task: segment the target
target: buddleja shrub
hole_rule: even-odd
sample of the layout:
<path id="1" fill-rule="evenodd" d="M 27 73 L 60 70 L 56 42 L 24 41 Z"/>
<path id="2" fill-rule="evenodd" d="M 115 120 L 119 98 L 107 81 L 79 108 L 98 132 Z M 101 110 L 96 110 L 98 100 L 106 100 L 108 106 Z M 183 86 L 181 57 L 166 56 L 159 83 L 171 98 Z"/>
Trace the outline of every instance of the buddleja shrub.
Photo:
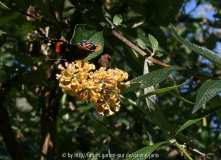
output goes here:
<path id="1" fill-rule="evenodd" d="M 177 140 L 185 142 L 188 146 L 196 147 L 195 144 L 186 137 L 181 134 L 182 130 L 221 108 L 216 107 L 205 112 L 197 117 L 186 122 L 178 131 L 170 125 L 160 110 L 156 98 L 156 94 L 174 91 L 176 88 L 176 97 L 183 101 L 191 104 L 195 104 L 187 100 L 179 95 L 177 88 L 185 84 L 178 85 L 170 84 L 165 88 L 156 90 L 152 87 L 157 83 L 161 83 L 166 79 L 170 79 L 174 82 L 171 75 L 173 71 L 186 70 L 186 68 L 175 66 L 168 67 L 149 72 L 149 65 L 154 65 L 149 61 L 145 61 L 144 66 L 144 75 L 138 77 L 128 82 L 122 82 L 128 79 L 128 74 L 120 69 L 111 69 L 101 68 L 95 71 L 95 66 L 87 61 L 77 61 L 69 64 L 67 62 L 64 69 L 60 64 L 58 68 L 61 70 L 61 74 L 57 74 L 57 78 L 59 81 L 59 85 L 64 93 L 68 93 L 72 96 L 74 96 L 79 100 L 87 103 L 92 102 L 94 103 L 94 107 L 99 115 L 106 116 L 114 115 L 114 112 L 118 112 L 120 107 L 120 98 L 129 102 L 139 109 L 151 119 L 162 131 L 165 137 L 169 141 L 160 142 L 146 147 L 124 158 L 130 159 L 135 158 L 133 155 L 139 156 L 137 158 L 145 159 L 157 148 L 162 145 L 169 144 L 173 144 L 179 148 L 184 153 L 188 159 L 192 159 L 187 151 L 181 147 Z M 216 89 L 220 87 L 221 80 L 211 80 L 205 82 L 199 90 L 197 96 L 195 105 L 192 112 L 195 113 L 201 106 L 219 93 L 221 89 Z M 221 66 L 221 60 L 220 56 L 206 49 L 193 44 L 181 38 L 171 26 L 172 30 L 179 41 L 202 56 L 214 62 L 217 66 Z M 152 47 L 152 55 L 154 55 L 164 51 L 159 45 L 157 41 L 153 36 L 149 35 L 149 38 L 140 36 L 139 42 L 142 42 L 140 47 Z M 120 95 L 132 91 L 138 87 L 141 89 L 137 93 L 137 101 L 135 102 Z M 147 105 L 151 113 L 150 113 L 140 106 L 141 100 L 146 100 Z M 121 90 L 122 86 L 128 87 Z"/>
<path id="2" fill-rule="evenodd" d="M 1 27 L 0 34 L 1 58 L 9 61 L 1 66 L 1 79 L 6 80 L 5 85 L 0 83 L 0 87 L 6 86 L 4 100 L 4 104 L 8 109 L 10 119 L 17 137 L 22 137 L 22 150 L 28 158 L 42 156 L 46 159 L 52 159 L 47 152 L 58 159 L 63 159 L 67 152 L 85 155 L 84 152 L 98 153 L 103 156 L 96 158 L 141 159 L 159 158 L 162 154 L 168 156 L 168 147 L 171 151 L 175 147 L 185 154 L 188 159 L 200 159 L 204 154 L 200 152 L 210 153 L 212 149 L 217 149 L 211 145 L 216 145 L 218 151 L 221 142 L 215 140 L 220 138 L 220 129 L 215 128 L 217 133 L 215 138 L 209 127 L 196 128 L 192 129 L 190 125 L 194 124 L 215 112 L 221 117 L 220 104 L 221 80 L 180 66 L 171 66 L 162 62 L 173 63 L 161 55 L 171 55 L 160 46 L 168 39 L 168 49 L 175 46 L 180 49 L 177 40 L 195 53 L 208 60 L 217 68 L 221 69 L 221 56 L 211 51 L 196 45 L 180 37 L 171 25 L 171 29 L 177 39 L 173 43 L 168 31 L 166 37 L 162 29 L 172 20 L 183 23 L 183 14 L 177 14 L 183 5 L 183 1 L 174 1 L 166 0 L 161 2 L 154 0 L 103 1 L 67 1 L 58 0 L 54 1 L 42 0 L 24 2 L 20 1 L 13 2 L 6 0 L 4 3 L 0 2 L 1 12 L 0 23 Z M 57 82 L 52 75 L 49 79 L 45 79 L 45 70 L 53 68 L 55 64 L 47 59 L 50 52 L 43 48 L 45 55 L 40 52 L 40 38 L 36 31 L 46 33 L 45 27 L 50 28 L 48 35 L 58 36 L 58 35 L 76 45 L 83 40 L 87 40 L 101 47 L 101 49 L 90 54 L 83 60 L 77 60 L 71 63 L 59 64 L 56 73 Z M 104 68 L 96 69 L 93 63 L 101 53 L 112 54 L 110 69 Z M 11 141 L 14 135 L 10 127 L 10 123 L 0 116 L 0 126 L 1 132 L 8 128 L 10 132 L 9 144 L 19 151 Z M 201 80 L 202 84 L 197 91 L 189 89 L 196 84 L 186 81 L 186 77 L 180 74 L 188 74 Z M 185 88 L 185 84 L 189 84 L 188 95 L 192 100 L 181 96 L 177 88 L 181 87 Z M 74 96 L 77 100 L 78 107 L 70 109 L 74 101 Z M 48 124 L 45 124 L 43 111 L 49 117 Z M 140 56 L 141 51 L 146 51 L 150 57 Z M 210 1 L 216 6 L 221 6 L 219 1 Z M 206 137 L 205 143 L 212 146 L 203 145 L 201 137 Z M 176 56 L 184 59 L 182 53 L 177 51 Z M 183 84 L 175 84 L 178 79 L 184 80 Z M 52 111 L 50 107 L 60 109 L 58 113 Z M 5 150 L 0 145 L 0 156 Z M 192 26 L 202 28 L 198 24 L 194 23 Z M 206 134 L 197 135 L 206 129 Z M 188 115 L 186 111 L 191 111 L 193 116 Z M 210 104 L 211 108 L 206 108 L 206 103 Z M 59 145 L 55 146 L 55 136 Z M 112 16 L 120 12 L 124 14 Z M 45 126 L 45 132 L 40 133 Z M 196 93 L 196 100 L 192 99 Z M 191 138 L 193 133 L 196 139 Z M 122 21 L 124 16 L 127 21 Z M 189 118 L 186 122 L 185 115 Z M 52 128 L 48 127 L 53 122 Z M 38 148 L 43 148 L 41 153 Z M 199 112 L 203 105 L 203 111 Z M 9 132 L 3 132 L 7 136 Z M 0 136 L 0 142 L 4 141 Z M 214 117 L 214 121 L 219 119 Z M 36 58 L 35 53 L 39 54 Z M 26 47 L 30 44 L 30 48 Z"/>

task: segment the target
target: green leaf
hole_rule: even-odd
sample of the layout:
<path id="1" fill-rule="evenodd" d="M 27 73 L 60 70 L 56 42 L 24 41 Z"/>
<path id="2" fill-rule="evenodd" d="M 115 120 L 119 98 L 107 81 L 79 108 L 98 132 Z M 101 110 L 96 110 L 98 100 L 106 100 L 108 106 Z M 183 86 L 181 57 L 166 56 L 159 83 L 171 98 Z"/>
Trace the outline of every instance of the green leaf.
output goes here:
<path id="1" fill-rule="evenodd" d="M 142 41 L 143 40 L 139 38 L 137 39 L 136 40 L 141 49 L 146 50 L 151 54 L 153 52 L 147 47 L 150 46 L 150 44 L 146 44 Z M 148 40 L 149 40 L 149 39 L 148 38 Z"/>
<path id="2" fill-rule="evenodd" d="M 1 30 L 0 29 L 0 34 L 7 34 L 7 33 Z"/>
<path id="3" fill-rule="evenodd" d="M 110 25 L 113 26 L 113 23 L 107 18 L 105 18 Z"/>
<path id="4" fill-rule="evenodd" d="M 159 46 L 158 42 L 153 36 L 149 34 L 150 35 L 148 35 L 150 40 L 153 51 L 154 54 L 155 52 L 158 48 Z"/>
<path id="5" fill-rule="evenodd" d="M 10 96 L 18 92 L 18 90 L 14 87 L 12 87 L 9 93 Z"/>
<path id="6" fill-rule="evenodd" d="M 179 87 L 187 83 L 187 80 L 185 83 L 178 85 L 170 87 L 160 89 L 152 91 L 142 96 L 140 99 L 141 100 L 145 99 L 145 98 L 150 96 L 154 94 L 158 94 L 170 91 L 170 90 L 174 90 L 174 89 Z"/>
<path id="7" fill-rule="evenodd" d="M 194 104 L 194 103 L 182 97 L 179 92 L 172 90 L 168 92 L 170 93 L 170 94 L 175 97 L 185 102 L 190 104 Z"/>
<path id="8" fill-rule="evenodd" d="M 97 56 L 103 52 L 104 42 L 102 31 L 99 32 L 97 29 L 92 26 L 83 24 L 80 24 L 76 25 L 73 37 L 72 36 L 71 43 L 77 44 L 83 40 L 87 40 L 95 44 L 96 45 L 100 45 L 101 47 L 102 48 L 98 51 L 92 52 L 94 53 L 89 54 L 89 56 L 85 58 L 85 60 L 89 60 Z"/>
<path id="9" fill-rule="evenodd" d="M 153 145 L 148 146 L 141 149 L 131 154 L 126 154 L 127 157 L 127 155 L 131 157 L 124 159 L 127 160 L 132 160 L 136 159 L 143 160 L 151 158 L 151 157 L 147 157 L 150 156 L 151 153 L 160 146 L 164 144 L 167 144 L 171 142 L 168 141 L 163 141 L 165 142 L 160 142 Z M 152 157 L 153 158 L 159 158 L 159 155 L 157 153 L 155 157 Z M 158 157 L 156 157 L 157 155 Z M 141 157 L 142 156 L 144 157 Z"/>
<path id="10" fill-rule="evenodd" d="M 5 5 L 5 4 L 0 1 L 0 7 L 4 9 L 11 9 L 9 8 Z"/>
<path id="11" fill-rule="evenodd" d="M 73 36 L 70 42 L 71 43 L 72 43 L 76 44 L 82 41 L 83 40 L 87 40 L 91 38 L 94 34 L 98 32 L 96 28 L 92 26 L 84 24 L 80 24 L 76 25 Z"/>
<path id="12" fill-rule="evenodd" d="M 200 46 L 194 44 L 184 39 L 180 36 L 178 34 L 175 30 L 173 26 L 171 24 L 171 29 L 178 40 L 187 47 L 192 50 L 196 52 L 196 53 L 209 60 L 213 63 L 218 67 L 221 68 L 221 56 L 214 52 L 212 52 L 212 51 Z"/>
<path id="13" fill-rule="evenodd" d="M 126 51 L 127 55 L 125 55 L 128 62 L 129 63 L 137 67 L 138 68 L 139 66 L 139 69 L 142 69 L 143 61 L 144 61 L 144 57 L 139 54 L 133 49 L 130 47 L 126 45 L 124 45 L 124 50 Z"/>
<path id="14" fill-rule="evenodd" d="M 146 100 L 146 105 L 147 103 L 148 108 L 152 108 L 154 111 L 158 106 L 157 99 L 156 95 L 153 95 L 148 97 L 144 100 Z M 145 59 L 144 65 L 143 74 L 149 74 L 149 63 L 147 59 Z M 154 86 L 151 85 L 151 86 L 144 87 L 144 94 L 147 94 L 155 90 Z M 142 89 L 142 86 L 141 87 Z"/>
<path id="15" fill-rule="evenodd" d="M 160 86 L 165 88 L 167 87 L 171 87 L 176 86 L 176 82 L 173 76 L 171 75 L 169 75 L 164 81 L 160 83 Z M 189 101 L 182 97 L 181 96 L 178 89 L 176 87 L 174 90 L 170 90 L 169 93 L 175 97 L 185 102 L 192 104 L 194 104 L 194 103 Z"/>
<path id="16" fill-rule="evenodd" d="M 170 67 L 164 68 L 157 70 L 151 72 L 144 75 L 138 77 L 130 81 L 133 82 L 139 82 L 143 83 L 142 88 L 146 88 L 150 86 L 152 86 L 163 81 L 168 76 L 173 72 L 177 70 L 186 70 L 186 68 L 182 67 L 178 67 L 174 66 L 176 67 Z"/>
<path id="17" fill-rule="evenodd" d="M 124 45 L 124 51 L 126 51 L 126 53 L 124 53 L 124 54 L 126 61 L 131 68 L 139 74 L 142 74 L 140 73 L 139 73 L 143 68 L 144 57 L 139 54 L 133 49 L 127 45 L 125 43 Z M 124 30 L 118 29 L 118 33 L 119 33 L 134 44 L 137 45 L 137 41 L 130 35 L 124 32 L 122 31 Z M 138 68 L 138 72 L 137 71 Z"/>
<path id="18" fill-rule="evenodd" d="M 144 49 L 143 47 L 152 47 L 151 44 L 150 40 L 148 38 L 141 34 L 138 35 L 140 40 L 141 41 L 143 42 L 138 42 L 139 46 Z M 159 48 L 161 52 L 166 54 L 169 55 L 169 53 L 164 50 L 164 49 L 159 46 L 158 48 Z"/>
<path id="19" fill-rule="evenodd" d="M 144 125 L 145 129 L 147 132 L 151 146 L 153 144 L 157 136 L 155 130 L 154 130 L 146 119 L 144 119 Z"/>
<path id="20" fill-rule="evenodd" d="M 131 82 L 130 87 L 126 88 L 128 87 L 123 86 L 120 88 L 121 92 L 121 94 L 123 94 L 134 90 L 140 86 L 142 84 L 140 83 L 132 83 Z"/>
<path id="21" fill-rule="evenodd" d="M 114 16 L 113 20 L 113 24 L 118 26 L 119 25 L 120 25 L 123 20 L 122 15 L 120 14 L 118 14 Z"/>
<path id="22" fill-rule="evenodd" d="M 147 25 L 148 30 L 150 30 L 152 34 L 156 37 L 161 45 L 166 46 L 167 44 L 167 37 L 165 36 L 165 32 L 161 29 L 163 28 L 159 28 L 161 27 L 159 26 L 148 24 Z"/>
<path id="23" fill-rule="evenodd" d="M 141 74 L 141 68 L 138 64 L 137 66 L 137 62 L 135 65 L 134 62 L 135 62 L 131 55 L 132 54 L 127 54 L 130 55 L 126 57 L 123 52 L 119 50 L 119 47 L 116 47 L 109 39 L 105 39 L 105 45 L 107 48 L 112 50 L 121 56 L 123 60 L 127 63 L 129 67 L 133 70 L 139 75 Z"/>
<path id="24" fill-rule="evenodd" d="M 204 104 L 211 99 L 221 92 L 221 80 L 206 80 L 208 81 L 204 82 L 200 88 L 197 93 L 195 105 L 193 109 L 192 114 L 194 113 L 204 105 L 202 104 Z"/>
<path id="25" fill-rule="evenodd" d="M 150 40 L 148 38 L 141 34 L 138 35 L 140 39 L 143 43 L 142 42 L 140 47 L 152 47 L 151 44 Z"/>
<path id="26" fill-rule="evenodd" d="M 219 107 L 216 107 L 206 111 L 205 112 L 200 114 L 194 118 L 192 118 L 192 119 L 187 121 L 184 125 L 182 125 L 178 131 L 177 130 L 176 135 L 183 130 L 189 126 L 199 121 L 205 117 L 206 117 L 211 114 L 220 109 L 221 109 L 220 105 Z"/>
<path id="27" fill-rule="evenodd" d="M 95 36 L 92 36 L 89 40 L 90 42 L 94 42 L 96 45 L 100 45 L 101 47 L 102 48 L 98 51 L 96 51 L 88 55 L 85 59 L 86 60 L 90 60 L 96 57 L 102 53 L 103 51 L 104 43 L 103 36 L 102 32 L 98 32 L 93 35 Z"/>
<path id="28" fill-rule="evenodd" d="M 9 11 L 7 12 L 2 14 L 0 18 L 0 26 L 3 25 L 4 25 L 10 21 L 10 20 L 18 18 L 20 15 L 20 13 L 18 12 L 13 11 Z"/>

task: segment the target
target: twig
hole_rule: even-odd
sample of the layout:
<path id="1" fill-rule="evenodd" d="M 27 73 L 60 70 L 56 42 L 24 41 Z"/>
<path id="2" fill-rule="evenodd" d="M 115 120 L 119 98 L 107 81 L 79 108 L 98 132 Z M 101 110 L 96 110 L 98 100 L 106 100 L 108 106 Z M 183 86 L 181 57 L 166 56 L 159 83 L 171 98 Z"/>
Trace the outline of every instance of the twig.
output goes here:
<path id="1" fill-rule="evenodd" d="M 145 22 L 138 22 L 140 23 L 136 23 L 130 28 L 135 28 L 143 24 Z"/>
<path id="2" fill-rule="evenodd" d="M 175 144 L 184 154 L 189 160 L 193 160 L 183 147 L 180 145 L 178 144 L 180 143 L 175 142 Z"/>
<path id="3" fill-rule="evenodd" d="M 206 154 L 199 151 L 200 150 L 190 148 L 191 151 L 192 149 L 192 151 L 197 153 L 202 156 L 207 158 L 208 159 L 212 159 L 210 157 L 206 156 Z M 181 147 L 185 149 L 187 147 L 184 145 L 180 145 Z"/>

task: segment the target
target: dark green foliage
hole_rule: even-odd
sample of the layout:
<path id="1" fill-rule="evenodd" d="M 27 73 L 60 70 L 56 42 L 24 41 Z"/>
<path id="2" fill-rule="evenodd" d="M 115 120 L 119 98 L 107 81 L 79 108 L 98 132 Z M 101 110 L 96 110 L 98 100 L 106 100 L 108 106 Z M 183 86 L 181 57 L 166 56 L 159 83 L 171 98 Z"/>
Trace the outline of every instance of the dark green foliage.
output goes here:
<path id="1" fill-rule="evenodd" d="M 36 0 L 32 1 L 18 0 L 14 1 L 6 0 L 0 3 L 0 84 L 1 102 L 7 109 L 14 134 L 19 142 L 22 153 L 26 159 L 38 160 L 42 156 L 46 159 L 65 159 L 62 155 L 63 153 L 70 154 L 82 153 L 97 154 L 113 154 L 117 156 L 111 159 L 116 159 L 125 154 L 124 158 L 132 159 L 132 155 L 147 154 L 155 153 L 161 159 L 166 159 L 172 150 L 179 150 L 181 145 L 185 144 L 204 153 L 215 160 L 219 160 L 221 122 L 220 99 L 220 75 L 221 59 L 220 55 L 212 51 L 217 46 L 216 42 L 220 40 L 220 33 L 211 31 L 215 28 L 220 27 L 220 9 L 221 3 L 215 0 L 198 1 L 197 5 L 210 3 L 214 5 L 216 19 L 212 22 L 201 17 L 196 18 L 183 10 L 189 1 L 173 0 L 122 0 L 110 1 L 100 0 L 96 1 L 54 0 Z M 47 49 L 42 40 L 43 35 L 52 38 L 60 38 L 75 45 L 84 39 L 101 46 L 101 50 L 92 53 L 85 59 L 95 63 L 104 54 L 109 54 L 111 58 L 109 68 L 119 68 L 129 73 L 130 88 L 121 88 L 121 108 L 115 115 L 108 117 L 100 117 L 93 107 L 93 103 L 83 103 L 66 94 L 62 94 L 61 98 L 49 97 L 47 103 L 51 106 L 55 100 L 59 107 L 56 126 L 57 130 L 55 151 L 57 155 L 51 156 L 42 153 L 42 136 L 41 129 L 42 123 L 41 118 L 45 102 L 41 100 L 48 94 L 43 92 L 46 87 L 50 96 L 59 94 L 62 90 L 54 76 L 60 72 L 57 68 L 58 64 L 64 64 L 63 60 L 55 62 L 62 57 L 53 51 Z M 113 30 L 147 53 L 146 57 L 142 56 L 132 47 L 112 34 Z M 9 160 L 10 156 L 0 132 L 0 155 L 0 159 Z M 166 67 L 149 61 L 145 63 L 145 58 L 151 55 L 158 60 L 172 66 Z M 188 154 L 194 159 L 201 158 L 199 154 L 188 148 Z M 33 20 L 26 19 L 29 14 Z M 33 12 L 28 12 L 32 6 Z M 201 27 L 203 22 L 206 27 Z M 201 75 L 200 79 L 195 75 Z"/>

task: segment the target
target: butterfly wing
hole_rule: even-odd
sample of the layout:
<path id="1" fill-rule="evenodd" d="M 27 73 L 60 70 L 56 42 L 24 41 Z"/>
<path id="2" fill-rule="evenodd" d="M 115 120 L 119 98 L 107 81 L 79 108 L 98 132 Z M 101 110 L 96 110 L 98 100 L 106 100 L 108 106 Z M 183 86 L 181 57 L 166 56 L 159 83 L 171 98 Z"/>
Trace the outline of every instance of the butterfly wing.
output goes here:
<path id="1" fill-rule="evenodd" d="M 86 58 L 89 54 L 95 51 L 97 51 L 101 49 L 101 46 L 99 45 L 95 45 L 92 43 L 86 40 L 81 41 L 81 42 L 76 45 L 77 44 L 69 44 L 61 40 L 57 39 L 55 39 L 45 38 L 44 43 L 53 50 L 57 52 L 59 54 L 69 62 L 70 62 L 74 61 L 78 59 L 82 59 Z"/>
<path id="2" fill-rule="evenodd" d="M 57 39 L 45 38 L 44 41 L 45 44 L 50 48 L 58 53 L 58 54 L 63 55 L 64 51 L 65 53 L 66 47 L 66 43 L 64 41 Z"/>
<path id="3" fill-rule="evenodd" d="M 100 45 L 96 45 L 86 40 L 84 40 L 79 43 L 77 44 L 88 49 L 92 51 L 92 52 L 97 51 L 101 49 L 101 46 Z"/>

